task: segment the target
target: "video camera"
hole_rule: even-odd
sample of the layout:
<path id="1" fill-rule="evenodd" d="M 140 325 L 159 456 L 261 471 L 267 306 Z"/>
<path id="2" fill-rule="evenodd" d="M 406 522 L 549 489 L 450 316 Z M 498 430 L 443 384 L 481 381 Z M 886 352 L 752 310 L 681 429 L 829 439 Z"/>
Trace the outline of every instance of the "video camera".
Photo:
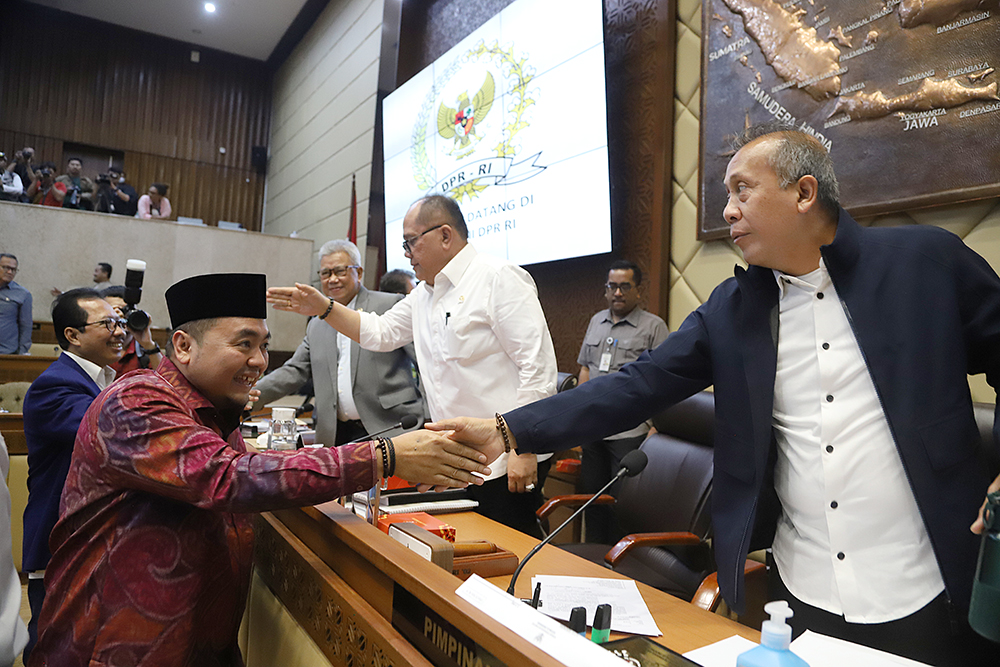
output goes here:
<path id="1" fill-rule="evenodd" d="M 99 174 L 96 180 L 96 184 L 106 186 L 111 186 L 111 180 L 109 174 L 103 173 L 105 174 Z"/>
<path id="2" fill-rule="evenodd" d="M 133 331 L 142 331 L 150 325 L 150 317 L 148 313 L 138 308 L 136 304 L 140 302 L 146 262 L 141 260 L 129 259 L 126 264 L 126 270 L 124 300 L 126 304 L 123 315 L 128 327 Z"/>

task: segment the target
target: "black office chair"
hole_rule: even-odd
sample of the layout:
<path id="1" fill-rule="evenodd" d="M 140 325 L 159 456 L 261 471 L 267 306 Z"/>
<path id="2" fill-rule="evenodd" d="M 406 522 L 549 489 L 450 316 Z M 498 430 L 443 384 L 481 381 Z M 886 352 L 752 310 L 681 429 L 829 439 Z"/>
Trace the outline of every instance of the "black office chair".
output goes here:
<path id="1" fill-rule="evenodd" d="M 710 509 L 709 505 L 713 472 L 712 423 L 714 419 L 714 395 L 703 392 L 673 407 L 658 421 L 665 431 L 650 435 L 641 447 L 650 461 L 639 476 L 624 479 L 617 501 L 612 496 L 602 496 L 597 502 L 614 505 L 619 524 L 629 534 L 614 546 L 588 543 L 559 545 L 560 547 L 594 562 L 604 563 L 620 573 L 686 600 L 690 601 L 705 577 L 716 569 L 708 540 L 711 535 Z M 541 521 L 557 507 L 580 506 L 589 496 L 575 495 L 552 498 L 538 512 Z"/>
<path id="2" fill-rule="evenodd" d="M 557 372 L 557 393 L 571 389 L 576 387 L 578 383 L 578 379 L 577 375 L 565 372 Z"/>

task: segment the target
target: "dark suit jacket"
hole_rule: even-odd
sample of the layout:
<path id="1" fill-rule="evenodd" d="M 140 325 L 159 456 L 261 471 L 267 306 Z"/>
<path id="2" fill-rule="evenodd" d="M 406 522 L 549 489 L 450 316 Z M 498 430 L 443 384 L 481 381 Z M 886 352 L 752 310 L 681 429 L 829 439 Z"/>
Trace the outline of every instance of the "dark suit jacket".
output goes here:
<path id="1" fill-rule="evenodd" d="M 413 344 L 390 352 L 374 352 L 362 349 L 356 342 L 351 341 L 351 366 L 353 397 L 365 429 L 370 433 L 397 424 L 406 415 L 415 414 L 423 423 L 426 409 L 412 374 Z M 295 391 L 311 377 L 315 388 L 316 442 L 331 446 L 335 444 L 337 425 L 338 379 L 338 359 L 337 332 L 326 322 L 313 318 L 308 324 L 305 338 L 289 361 L 262 379 L 256 386 L 261 392 L 259 404 L 263 405 Z M 403 296 L 367 290 L 363 286 L 357 296 L 356 309 L 381 314 L 393 306 Z M 400 431 L 386 433 L 390 437 Z"/>
<path id="2" fill-rule="evenodd" d="M 1000 386 L 1000 279 L 988 264 L 953 234 L 933 227 L 862 228 L 842 210 L 835 240 L 821 251 L 868 367 L 942 573 L 949 598 L 961 609 L 968 609 L 979 539 L 968 530 L 986 493 L 987 475 L 977 455 L 978 436 L 967 375 L 983 373 L 992 387 Z M 716 412 L 712 513 L 720 589 L 732 608 L 743 611 L 743 562 L 747 551 L 769 545 L 780 510 L 773 488 L 772 412 L 777 350 L 778 290 L 772 271 L 754 266 L 721 284 L 666 342 L 617 373 L 594 379 L 570 391 L 516 410 L 505 416 L 521 450 L 534 452 L 571 447 L 630 427 L 714 383 Z"/>
<path id="3" fill-rule="evenodd" d="M 65 354 L 61 354 L 31 385 L 23 400 L 24 427 L 28 450 L 28 483 L 29 495 L 24 514 L 22 569 L 28 571 L 45 569 L 51 556 L 49 549 L 49 536 L 58 516 L 61 495 L 67 474 L 78 428 L 87 409 L 100 392 L 98 386 L 75 361 Z"/>

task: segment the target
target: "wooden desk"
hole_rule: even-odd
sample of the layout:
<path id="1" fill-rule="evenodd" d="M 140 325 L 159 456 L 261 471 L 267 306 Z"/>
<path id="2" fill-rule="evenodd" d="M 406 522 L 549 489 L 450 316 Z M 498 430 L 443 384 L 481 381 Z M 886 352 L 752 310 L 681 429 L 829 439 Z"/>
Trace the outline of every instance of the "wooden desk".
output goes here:
<path id="1" fill-rule="evenodd" d="M 723 617 L 700 609 L 687 602 L 638 582 L 639 589 L 663 635 L 652 640 L 681 653 L 706 645 L 736 634 L 759 643 L 759 632 Z M 515 586 L 515 594 L 523 599 L 531 597 L 530 577 L 539 574 L 551 574 L 605 578 L 628 579 L 624 576 L 551 545 L 547 545 L 525 565 Z M 472 512 L 465 512 L 438 517 L 456 528 L 458 541 L 481 539 L 490 541 L 512 551 L 522 558 L 537 544 L 537 540 Z M 510 584 L 510 575 L 487 579 L 505 591 Z M 612 640 L 630 635 L 613 633 Z"/>
<path id="2" fill-rule="evenodd" d="M 425 667 L 448 662 L 431 662 L 420 651 L 434 652 L 434 645 L 466 660 L 470 651 L 481 651 L 482 662 L 467 663 L 516 667 L 556 667 L 559 663 L 455 594 L 461 580 L 424 560 L 333 502 L 322 506 L 278 511 L 260 516 L 255 562 L 260 579 L 332 665 L 409 665 Z M 756 640 L 759 633 L 641 584 L 639 588 L 664 636 L 657 640 L 680 653 L 737 634 Z M 458 540 L 488 539 L 522 556 L 536 544 L 533 539 L 471 512 L 441 517 L 458 529 Z M 516 592 L 526 597 L 532 574 L 573 574 L 619 578 L 623 577 L 552 546 L 544 548 L 523 570 Z M 252 614 L 248 635 L 272 637 L 283 630 L 259 614 Z M 422 616 L 406 631 L 406 606 L 418 607 Z M 510 577 L 499 577 L 490 581 L 505 588 Z M 247 655 L 248 666 L 255 665 L 254 655 Z"/>
<path id="3" fill-rule="evenodd" d="M 27 455 L 26 439 L 24 434 L 23 413 L 0 413 L 0 433 L 2 433 L 8 450 L 8 454 L 13 455 Z"/>

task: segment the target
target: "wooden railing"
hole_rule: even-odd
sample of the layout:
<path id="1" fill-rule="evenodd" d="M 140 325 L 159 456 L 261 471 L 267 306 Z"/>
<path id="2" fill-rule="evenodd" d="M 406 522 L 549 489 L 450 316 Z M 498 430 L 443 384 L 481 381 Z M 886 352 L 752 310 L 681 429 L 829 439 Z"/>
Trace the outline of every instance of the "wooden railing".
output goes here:
<path id="1" fill-rule="evenodd" d="M 33 382 L 57 357 L 29 355 L 0 355 L 0 383 L 13 382 Z"/>

